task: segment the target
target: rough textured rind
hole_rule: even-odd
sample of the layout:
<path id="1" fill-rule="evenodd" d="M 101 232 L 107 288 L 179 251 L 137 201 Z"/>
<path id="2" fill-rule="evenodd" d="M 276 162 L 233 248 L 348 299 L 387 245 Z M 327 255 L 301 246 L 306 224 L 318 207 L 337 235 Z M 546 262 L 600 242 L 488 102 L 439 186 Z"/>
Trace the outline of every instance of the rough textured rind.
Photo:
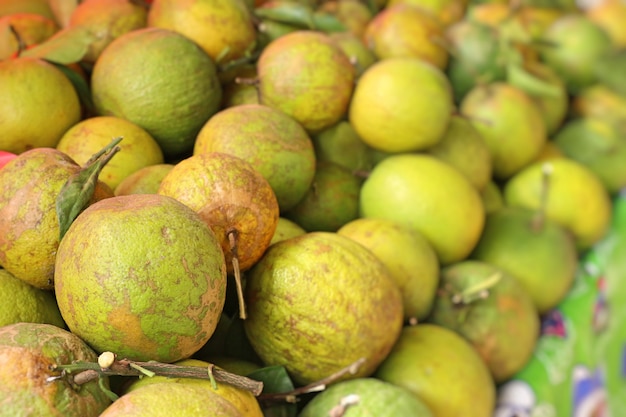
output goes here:
<path id="1" fill-rule="evenodd" d="M 7 164 L 0 172 L 0 265 L 15 276 L 39 288 L 52 289 L 55 258 L 59 240 L 59 227 L 56 211 L 56 197 L 67 180 L 81 169 L 70 157 L 52 148 L 39 148 L 25 152 Z M 100 181 L 92 202 L 104 198 L 112 196 L 112 191 Z"/>
<path id="2" fill-rule="evenodd" d="M 180 162 L 163 178 L 158 193 L 177 199 L 198 213 L 212 230 L 221 243 L 229 273 L 233 271 L 231 244 L 228 237 L 230 231 L 236 231 L 237 254 L 241 271 L 249 269 L 262 255 L 271 242 L 279 216 L 279 207 L 274 193 L 268 181 L 249 163 L 242 159 L 232 155 L 216 152 L 195 155 Z"/>
<path id="3" fill-rule="evenodd" d="M 260 56 L 257 65 L 258 70 L 260 103 L 283 111 L 297 120 L 309 131 L 320 131 L 338 122 L 346 113 L 354 87 L 355 71 L 346 54 L 326 35 L 319 32 L 302 30 L 280 37 L 269 44 Z"/>
<path id="4" fill-rule="evenodd" d="M 297 383 L 308 383 L 325 377 L 363 358 L 367 360 L 352 377 L 366 376 L 372 373 L 388 353 L 399 335 L 402 325 L 403 311 L 400 291 L 381 262 L 367 249 L 348 238 L 329 232 L 314 232 L 273 244 L 247 276 L 246 297 L 248 316 L 244 323 L 245 330 L 254 349 L 267 365 L 284 365 Z"/>
<path id="5" fill-rule="evenodd" d="M 53 372 L 48 368 L 54 364 L 69 364 L 75 361 L 96 361 L 97 357 L 91 348 L 74 334 L 49 324 L 17 323 L 0 328 L 0 416 L 5 417 L 25 416 L 32 417 L 64 416 L 97 417 L 111 402 L 98 385 L 97 380 L 82 385 L 76 390 L 64 379 L 58 379 L 48 383 L 47 378 L 59 375 L 59 372 Z"/>
<path id="6" fill-rule="evenodd" d="M 85 340 L 99 352 L 107 350 L 132 359 L 172 362 L 189 356 L 202 347 L 213 333 L 224 304 L 226 281 L 226 272 L 223 254 L 214 235 L 195 212 L 172 198 L 155 194 L 113 197 L 91 206 L 76 219 L 60 244 L 57 258 L 55 288 L 59 308 L 69 328 Z"/>

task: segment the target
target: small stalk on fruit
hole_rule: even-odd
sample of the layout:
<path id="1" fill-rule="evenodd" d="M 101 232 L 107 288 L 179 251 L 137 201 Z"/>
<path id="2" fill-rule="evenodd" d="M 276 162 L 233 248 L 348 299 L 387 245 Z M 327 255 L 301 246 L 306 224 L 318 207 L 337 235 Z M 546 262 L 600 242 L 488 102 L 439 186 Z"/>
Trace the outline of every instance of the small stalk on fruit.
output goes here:
<path id="1" fill-rule="evenodd" d="M 238 235 L 237 230 L 234 229 L 227 232 L 228 240 L 229 240 L 231 257 L 232 257 L 233 272 L 236 284 L 239 307 L 239 316 L 242 320 L 247 318 L 246 309 L 243 293 L 241 274 L 238 255 L 237 250 L 237 237 Z"/>
<path id="2" fill-rule="evenodd" d="M 470 304 L 476 301 L 488 298 L 490 289 L 499 283 L 502 277 L 502 273 L 498 272 L 489 276 L 484 280 L 476 284 L 475 284 L 464 290 L 453 294 L 451 299 L 453 304 L 463 306 Z"/>

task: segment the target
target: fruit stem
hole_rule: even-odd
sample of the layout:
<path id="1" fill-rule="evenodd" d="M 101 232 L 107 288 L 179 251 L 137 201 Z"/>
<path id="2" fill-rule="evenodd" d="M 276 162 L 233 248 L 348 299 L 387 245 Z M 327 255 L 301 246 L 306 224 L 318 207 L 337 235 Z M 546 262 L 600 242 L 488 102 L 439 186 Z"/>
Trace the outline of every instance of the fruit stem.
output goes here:
<path id="1" fill-rule="evenodd" d="M 532 220 L 531 227 L 533 231 L 538 232 L 542 230 L 544 226 L 546 217 L 548 195 L 551 177 L 553 170 L 552 166 L 548 161 L 542 165 L 542 173 L 540 193 L 539 200 L 539 206 L 535 215 Z"/>
<path id="2" fill-rule="evenodd" d="M 468 288 L 452 296 L 452 303 L 455 305 L 467 305 L 479 300 L 486 299 L 489 295 L 489 290 L 499 283 L 502 277 L 502 272 L 497 271 L 480 282 L 471 286 Z"/>
<path id="3" fill-rule="evenodd" d="M 50 370 L 62 372 L 60 376 L 53 376 L 48 379 L 54 381 L 71 375 L 73 383 L 79 385 L 89 382 L 103 376 L 137 376 L 150 377 L 154 375 L 176 378 L 190 378 L 203 379 L 225 383 L 250 392 L 256 396 L 261 394 L 263 387 L 263 382 L 228 372 L 210 363 L 208 368 L 196 366 L 187 366 L 151 361 L 147 362 L 133 361 L 126 359 L 116 360 L 104 369 L 96 362 L 79 362 L 63 365 L 53 365 Z M 110 354 L 108 351 L 102 354 Z"/>
<path id="4" fill-rule="evenodd" d="M 23 51 L 27 48 L 27 46 L 23 39 L 17 31 L 14 26 L 10 24 L 9 27 L 10 32 L 13 34 L 17 41 L 17 50 L 15 53 L 15 57 L 19 57 Z"/>
<path id="5" fill-rule="evenodd" d="M 236 284 L 239 307 L 239 317 L 244 320 L 247 318 L 246 307 L 243 292 L 241 274 L 238 257 L 237 250 L 237 230 L 230 230 L 227 234 L 229 241 L 232 260 L 233 270 L 234 275 Z"/>
<path id="6" fill-rule="evenodd" d="M 322 379 L 301 387 L 296 388 L 292 391 L 280 393 L 272 393 L 260 394 L 257 399 L 261 402 L 265 402 L 269 403 L 279 401 L 284 401 L 290 403 L 295 403 L 298 395 L 306 394 L 310 393 L 323 391 L 329 385 L 346 375 L 355 375 L 361 366 L 366 362 L 366 358 L 361 357 L 357 360 L 346 367 Z"/>

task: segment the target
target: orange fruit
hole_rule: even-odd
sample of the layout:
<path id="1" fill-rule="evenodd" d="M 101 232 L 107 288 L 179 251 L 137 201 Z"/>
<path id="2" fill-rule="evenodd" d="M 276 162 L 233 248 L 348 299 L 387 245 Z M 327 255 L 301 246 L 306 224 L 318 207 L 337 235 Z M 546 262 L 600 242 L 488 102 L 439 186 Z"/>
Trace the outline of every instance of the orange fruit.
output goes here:
<path id="1" fill-rule="evenodd" d="M 222 64 L 245 56 L 252 51 L 256 42 L 256 33 L 251 13 L 242 0 L 156 0 L 152 3 L 148 16 L 148 26 L 172 30 L 182 34 L 196 43 L 216 62 Z"/>
<path id="2" fill-rule="evenodd" d="M 216 394 L 209 391 L 204 387 L 196 384 L 174 384 L 167 382 L 162 382 L 155 384 L 151 384 L 132 391 L 122 396 L 107 408 L 99 417 L 142 417 L 146 416 L 157 417 L 244 417 L 233 404 Z"/>
<path id="3" fill-rule="evenodd" d="M 349 120 L 357 133 L 365 143 L 374 148 L 386 152 L 406 152 L 422 150 L 437 144 L 447 129 L 453 108 L 451 88 L 445 75 L 433 65 L 414 57 L 388 58 L 380 61 L 369 67 L 361 76 L 353 94 L 349 111 Z"/>
<path id="4" fill-rule="evenodd" d="M 604 29 L 612 39 L 614 45 L 620 48 L 626 47 L 626 31 L 622 23 L 626 20 L 626 4 L 620 1 L 603 1 L 605 2 L 600 2 L 586 11 L 586 14 L 589 18 L 593 22 Z"/>
<path id="5" fill-rule="evenodd" d="M 196 135 L 207 120 L 218 110 L 221 100 L 221 88 L 213 60 L 191 40 L 173 31 L 156 28 L 147 28 L 131 31 L 114 40 L 102 53 L 94 66 L 91 78 L 91 85 L 94 104 L 99 115 L 111 115 L 126 119 L 145 129 L 160 145 L 166 158 L 182 155 L 192 150 Z"/>
<path id="6" fill-rule="evenodd" d="M 214 388 L 211 381 L 207 379 L 166 377 L 157 375 L 149 378 L 140 378 L 131 383 L 125 391 L 126 393 L 134 391 L 148 385 L 165 383 L 168 384 L 195 385 L 206 389 L 208 398 L 212 398 L 212 394 L 216 394 L 225 399 L 236 407 L 243 417 L 262 417 L 263 414 L 255 396 L 250 392 L 229 384 L 217 382 Z M 211 363 L 196 359 L 185 359 L 174 363 L 183 366 L 195 366 L 207 368 Z M 168 389 L 164 385 L 162 389 Z"/>
<path id="7" fill-rule="evenodd" d="M 156 194 L 133 195 L 111 197 L 89 207 L 76 218 L 62 240 L 57 253 L 55 269 L 55 291 L 59 308 L 70 330 L 100 352 L 109 351 L 131 359 L 173 362 L 190 356 L 202 347 L 214 332 L 225 301 L 226 273 L 223 253 L 214 234 L 194 211 L 172 198 Z"/>
<path id="8" fill-rule="evenodd" d="M 38 14 L 28 13 L 17 13 L 9 15 L 0 18 L 0 59 L 6 59 L 13 56 L 18 52 L 19 47 L 18 40 L 9 28 L 11 27 L 17 32 L 21 41 L 27 46 L 38 44 L 48 39 L 60 29 L 53 19 Z"/>
<path id="9" fill-rule="evenodd" d="M 62 72 L 51 64 L 43 60 L 32 58 L 18 58 L 0 61 L 0 89 L 3 93 L 3 99 L 0 103 L 0 114 L 4 115 L 0 121 L 0 149 L 17 154 L 36 147 L 55 147 L 66 130 L 81 119 L 81 108 L 78 96 L 72 84 Z"/>
<path id="10" fill-rule="evenodd" d="M 0 309 L 0 327 L 19 322 L 42 323 L 52 324 L 58 327 L 64 328 L 65 324 L 62 318 L 53 293 L 49 291 L 39 289 L 15 277 L 4 269 L 0 269 L 0 297 L 5 300 Z"/>
<path id="11" fill-rule="evenodd" d="M 59 377 L 62 372 L 49 369 L 55 365 L 67 365 L 76 361 L 93 362 L 97 361 L 97 355 L 87 344 L 76 335 L 54 325 L 35 323 L 17 323 L 0 327 L 0 398 L 2 398 L 2 416 L 56 416 L 97 417 L 110 404 L 110 400 L 99 386 L 98 378 L 78 387 L 74 386 L 68 377 Z M 108 378 L 104 377 L 104 387 L 108 386 Z"/>
<path id="12" fill-rule="evenodd" d="M 89 44 L 89 49 L 83 60 L 90 63 L 94 63 L 106 46 L 107 46 L 115 39 L 122 35 L 131 31 L 146 27 L 147 23 L 147 11 L 145 7 L 128 0 L 82 0 L 71 13 L 68 24 L 68 28 L 81 26 L 86 27 L 93 33 L 97 35 L 97 40 Z"/>
<path id="13" fill-rule="evenodd" d="M 387 7 L 391 7 L 397 4 L 409 4 L 417 6 L 434 16 L 442 25 L 447 26 L 459 21 L 464 17 L 466 9 L 466 0 L 387 0 Z"/>
<path id="14" fill-rule="evenodd" d="M 80 170 L 79 166 L 65 154 L 53 148 L 38 148 L 23 153 L 11 161 L 0 170 L 0 246 L 0 265 L 15 276 L 38 288 L 53 289 L 53 284 L 55 259 L 59 242 L 60 231 L 56 208 L 56 199 L 61 189 L 68 180 Z M 112 190 L 102 182 L 98 182 L 94 196 L 90 203 L 112 196 Z"/>
<path id="15" fill-rule="evenodd" d="M 56 148 L 69 156 L 80 165 L 84 165 L 93 155 L 108 144 L 116 137 L 124 137 L 119 144 L 120 150 L 101 171 L 99 179 L 115 190 L 122 180 L 139 169 L 152 165 L 163 163 L 163 154 L 158 144 L 152 136 L 142 128 L 127 120 L 112 116 L 101 116 L 86 119 L 76 124 L 66 131 L 59 142 Z"/>
<path id="16" fill-rule="evenodd" d="M 413 57 L 422 59 L 441 69 L 447 67 L 448 53 L 443 44 L 445 38 L 443 26 L 431 14 L 416 6 L 408 4 L 398 4 L 393 6 L 389 6 L 375 16 L 369 23 L 363 36 L 364 42 L 375 54 L 380 59 L 395 57 Z"/>
<path id="17" fill-rule="evenodd" d="M 355 374 L 344 375 L 344 379 L 370 375 L 388 354 L 401 331 L 403 314 L 400 290 L 383 264 L 369 250 L 349 238 L 331 232 L 312 232 L 273 244 L 247 275 L 246 294 L 249 316 L 242 324 L 253 348 L 266 365 L 283 365 L 297 384 L 311 383 L 332 374 L 362 358 L 366 358 Z"/>
<path id="18" fill-rule="evenodd" d="M 161 195 L 172 197 L 185 204 L 199 214 L 203 220 L 214 232 L 224 251 L 229 273 L 234 271 L 233 258 L 237 257 L 240 270 L 244 271 L 249 268 L 261 257 L 268 246 L 275 231 L 279 215 L 279 205 L 269 183 L 251 164 L 240 158 L 224 153 L 212 152 L 198 154 L 179 162 L 162 180 L 158 192 Z"/>
<path id="19" fill-rule="evenodd" d="M 493 176 L 499 180 L 508 178 L 535 160 L 547 139 L 547 129 L 545 123 L 536 103 L 522 90 L 507 83 L 499 82 L 491 84 L 476 86 L 463 99 L 460 106 L 461 113 L 468 118 L 483 137 L 491 152 L 493 165 Z"/>
<path id="20" fill-rule="evenodd" d="M 354 87 L 355 71 L 348 57 L 328 35 L 314 31 L 300 30 L 280 37 L 273 41 L 264 48 L 257 62 L 259 102 L 282 111 L 294 118 L 306 129 L 313 132 L 322 130 L 337 123 L 346 113 Z"/>
<path id="21" fill-rule="evenodd" d="M 275 194 L 282 212 L 289 210 L 301 200 L 309 189 L 315 174 L 315 155 L 312 142 L 308 134 L 298 122 L 284 113 L 271 107 L 255 104 L 248 104 L 225 109 L 212 116 L 202 128 L 197 137 L 194 147 L 194 154 L 220 152 L 238 157 L 250 163 L 270 184 Z"/>
<path id="22" fill-rule="evenodd" d="M 478 241 L 482 232 L 484 223 L 484 209 L 481 197 L 476 188 L 459 172 L 451 166 L 430 155 L 418 154 L 391 155 L 377 164 L 361 188 L 360 201 L 360 217 L 388 219 L 411 227 L 425 236 L 436 252 L 441 263 L 448 264 L 461 260 L 468 256 Z"/>
<path id="23" fill-rule="evenodd" d="M 155 164 L 140 169 L 131 174 L 121 181 L 114 191 L 115 195 L 142 194 L 156 194 L 162 180 L 174 166 L 173 164 Z"/>
<path id="24" fill-rule="evenodd" d="M 468 343 L 464 338 L 453 331 L 435 324 L 419 324 L 415 326 L 405 327 L 393 349 L 377 370 L 375 376 L 380 379 L 407 389 L 423 401 L 436 417 L 490 417 L 495 407 L 496 390 L 488 368 L 473 346 Z"/>

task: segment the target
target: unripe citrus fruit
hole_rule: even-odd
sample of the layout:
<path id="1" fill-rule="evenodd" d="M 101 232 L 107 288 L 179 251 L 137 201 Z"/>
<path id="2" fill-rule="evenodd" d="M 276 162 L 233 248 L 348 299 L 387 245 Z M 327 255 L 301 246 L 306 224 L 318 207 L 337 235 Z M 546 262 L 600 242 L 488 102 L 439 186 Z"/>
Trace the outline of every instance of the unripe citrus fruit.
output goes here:
<path id="1" fill-rule="evenodd" d="M 83 60 L 90 63 L 94 63 L 105 48 L 115 39 L 131 31 L 143 28 L 147 25 L 147 11 L 145 7 L 132 1 L 124 0 L 83 0 L 76 7 L 70 16 L 68 27 L 73 27 L 82 26 L 87 28 L 93 33 L 97 35 L 97 40 L 90 43 L 88 51 Z"/>
<path id="2" fill-rule="evenodd" d="M 221 88 L 213 60 L 191 40 L 173 31 L 157 28 L 146 28 L 129 32 L 116 39 L 102 52 L 93 69 L 91 84 L 94 104 L 99 115 L 111 115 L 127 119 L 148 131 L 160 145 L 166 157 L 176 156 L 191 151 L 197 134 L 206 121 L 218 110 L 221 100 Z"/>
<path id="3" fill-rule="evenodd" d="M 174 377 L 157 376 L 138 379 L 129 385 L 125 392 L 131 392 L 147 385 L 159 383 L 189 385 L 194 385 L 202 387 L 208 391 L 207 396 L 212 399 L 212 394 L 216 394 L 225 399 L 236 407 L 240 412 L 243 417 L 262 417 L 263 414 L 255 397 L 251 392 L 226 383 L 216 382 L 214 387 L 212 381 L 206 379 Z M 196 366 L 208 369 L 211 363 L 196 359 L 184 359 L 175 363 L 176 365 L 187 366 Z M 164 385 L 164 389 L 168 389 Z"/>
<path id="4" fill-rule="evenodd" d="M 315 154 L 312 142 L 306 131 L 297 121 L 280 111 L 264 105 L 251 104 L 237 106 L 223 110 L 211 117 L 198 134 L 194 147 L 194 154 L 213 152 L 219 152 L 236 156 L 248 162 L 257 169 L 270 184 L 275 194 L 282 212 L 289 210 L 303 198 L 312 183 L 315 172 Z"/>
<path id="5" fill-rule="evenodd" d="M 364 34 L 364 41 L 379 59 L 395 57 L 416 57 L 428 62 L 441 69 L 445 69 L 448 58 L 448 53 L 443 45 L 444 36 L 444 29 L 434 16 L 416 6 L 408 4 L 398 4 L 391 7 L 387 7 L 376 15 L 369 23 Z"/>
<path id="6" fill-rule="evenodd" d="M 0 59 L 3 60 L 14 56 L 19 51 L 20 47 L 17 39 L 12 30 L 18 35 L 20 39 L 26 47 L 40 43 L 48 39 L 60 29 L 53 19 L 38 14 L 28 13 L 15 13 L 0 18 Z"/>
<path id="7" fill-rule="evenodd" d="M 140 360 L 153 360 L 171 362 L 188 357 L 201 348 L 211 336 L 216 326 L 225 301 L 226 273 L 223 253 L 214 234 L 194 211 L 172 198 L 156 194 L 111 197 L 83 211 L 74 221 L 59 245 L 55 271 L 55 291 L 61 313 L 71 331 L 85 340 L 99 352 L 111 351 L 123 357 Z"/>
<path id="8" fill-rule="evenodd" d="M 330 375 L 362 358 L 366 359 L 356 373 L 343 378 L 353 378 L 370 375 L 387 355 L 400 333 L 403 315 L 401 293 L 386 268 L 369 250 L 349 238 L 328 232 L 313 232 L 273 244 L 247 275 L 246 295 L 249 317 L 243 323 L 250 342 L 257 353 L 266 365 L 284 365 L 296 383 L 309 383 Z"/>
<path id="9" fill-rule="evenodd" d="M 261 103 L 285 112 L 302 124 L 304 128 L 310 131 L 318 131 L 337 123 L 347 111 L 354 85 L 355 71 L 347 56 L 330 37 L 320 32 L 312 31 L 296 31 L 272 41 L 262 52 L 257 63 L 259 81 L 258 88 Z"/>
<path id="10" fill-rule="evenodd" d="M 358 378 L 353 380 L 343 381 L 329 386 L 322 392 L 318 394 L 308 403 L 303 407 L 300 417 L 314 417 L 331 416 L 334 410 L 343 410 L 342 417 L 365 417 L 369 416 L 386 417 L 408 416 L 417 417 L 433 417 L 432 413 L 420 399 L 404 388 L 373 378 Z"/>
<path id="11" fill-rule="evenodd" d="M 56 416 L 97 417 L 110 403 L 110 399 L 100 387 L 97 379 L 78 386 L 72 384 L 70 377 L 61 377 L 61 371 L 55 371 L 50 368 L 56 365 L 68 365 L 76 361 L 95 362 L 98 356 L 86 343 L 77 336 L 54 325 L 34 323 L 14 323 L 0 328 L 0 397 L 2 401 L 1 416 Z M 108 386 L 108 378 L 103 376 L 105 387 Z"/>
<path id="12" fill-rule="evenodd" d="M 65 131 L 81 119 L 81 107 L 77 93 L 68 78 L 58 69 L 46 61 L 32 58 L 20 58 L 0 61 L 0 88 L 3 98 L 0 102 L 0 114 L 4 114 L 0 121 L 0 150 L 18 153 L 37 147 L 55 147 Z"/>
<path id="13" fill-rule="evenodd" d="M 174 384 L 165 382 L 151 384 L 132 391 L 122 396 L 107 408 L 99 417 L 143 417 L 147 416 L 156 417 L 244 417 L 233 404 L 202 386 L 186 384 Z"/>
<path id="14" fill-rule="evenodd" d="M 361 217 L 386 219 L 410 226 L 426 237 L 435 250 L 441 263 L 447 264 L 461 260 L 469 255 L 481 236 L 484 223 L 484 210 L 481 198 L 477 190 L 462 174 L 452 167 L 432 156 L 419 154 L 391 155 L 377 164 L 361 188 L 360 203 Z"/>
<path id="15" fill-rule="evenodd" d="M 545 210 L 545 216 L 557 222 L 573 233 L 577 246 L 581 250 L 587 249 L 604 237 L 610 225 L 612 207 L 609 194 L 599 178 L 583 165 L 567 158 L 558 158 L 543 162 L 536 162 L 525 168 L 508 181 L 504 189 L 504 198 L 507 205 L 525 207 L 535 210 Z M 545 169 L 550 170 L 549 189 L 544 193 Z M 541 205 L 545 194 L 545 209 Z"/>
<path id="16" fill-rule="evenodd" d="M 275 230 L 279 215 L 278 203 L 269 183 L 251 164 L 238 157 L 223 153 L 213 152 L 198 154 L 179 162 L 162 180 L 158 193 L 175 198 L 200 214 L 201 218 L 214 232 L 224 251 L 229 272 L 233 271 L 233 258 L 237 257 L 240 270 L 247 270 L 260 258 L 270 242 Z"/>
<path id="17" fill-rule="evenodd" d="M 442 25 L 446 26 L 454 23 L 460 20 L 464 17 L 466 8 L 468 1 L 464 0 L 387 0 L 387 8 L 399 4 L 409 4 L 414 5 L 435 16 Z"/>
<path id="18" fill-rule="evenodd" d="M 505 83 L 494 83 L 488 85 L 478 86 L 471 90 L 464 98 L 461 104 L 461 111 L 472 123 L 482 136 L 491 152 L 493 164 L 493 174 L 496 178 L 503 179 L 508 178 L 535 160 L 547 139 L 546 124 L 532 99 L 522 90 Z"/>
<path id="19" fill-rule="evenodd" d="M 439 262 L 436 253 L 428 241 L 418 232 L 409 226 L 388 220 L 368 218 L 362 218 L 351 221 L 340 228 L 336 233 L 350 238 L 361 244 L 373 252 L 386 266 L 403 294 L 404 315 L 405 321 L 420 320 L 424 319 L 430 312 L 439 280 Z"/>
<path id="20" fill-rule="evenodd" d="M 5 300 L 0 308 L 0 327 L 11 324 L 20 322 L 43 323 L 53 324 L 58 327 L 64 328 L 65 324 L 62 318 L 53 293 L 48 291 L 37 288 L 15 277 L 4 269 L 0 269 L 0 298 Z"/>
<path id="21" fill-rule="evenodd" d="M 155 164 L 140 169 L 131 174 L 121 181 L 114 191 L 116 195 L 141 194 L 151 193 L 156 194 L 162 180 L 174 166 L 173 164 Z"/>
<path id="22" fill-rule="evenodd" d="M 155 0 L 152 4 L 148 16 L 148 25 L 175 31 L 184 35 L 198 44 L 215 62 L 224 63 L 243 57 L 252 51 L 256 41 L 256 33 L 251 14 L 242 0 Z"/>
<path id="23" fill-rule="evenodd" d="M 111 142 L 112 138 L 123 137 L 119 145 L 120 151 L 101 171 L 99 179 L 113 189 L 117 187 L 121 181 L 134 172 L 144 167 L 163 163 L 163 154 L 158 144 L 151 135 L 142 128 L 128 120 L 112 116 L 101 116 L 86 119 L 76 124 L 66 131 L 57 145 L 57 149 L 65 153 L 80 165 L 84 165 L 94 154 Z"/>
<path id="24" fill-rule="evenodd" d="M 415 326 L 405 327 L 393 349 L 378 369 L 375 376 L 380 379 L 407 389 L 423 400 L 436 417 L 491 417 L 495 404 L 495 387 L 491 376 L 487 367 L 475 349 L 464 339 L 453 331 L 434 324 L 419 324 Z"/>
<path id="25" fill-rule="evenodd" d="M 0 265 L 15 276 L 39 288 L 52 289 L 55 259 L 59 242 L 60 230 L 56 208 L 56 199 L 64 184 L 81 169 L 71 158 L 56 149 L 48 148 L 37 148 L 23 153 L 12 160 L 0 170 L 0 236 Z M 102 182 L 98 182 L 92 203 L 100 199 L 112 196 L 112 190 Z"/>
<path id="26" fill-rule="evenodd" d="M 349 119 L 356 131 L 366 144 L 376 149 L 387 152 L 405 152 L 422 150 L 438 143 L 447 128 L 453 108 L 451 88 L 445 76 L 438 68 L 419 59 L 406 58 L 389 58 L 378 62 L 367 69 L 360 78 L 351 101 L 349 112 Z"/>

